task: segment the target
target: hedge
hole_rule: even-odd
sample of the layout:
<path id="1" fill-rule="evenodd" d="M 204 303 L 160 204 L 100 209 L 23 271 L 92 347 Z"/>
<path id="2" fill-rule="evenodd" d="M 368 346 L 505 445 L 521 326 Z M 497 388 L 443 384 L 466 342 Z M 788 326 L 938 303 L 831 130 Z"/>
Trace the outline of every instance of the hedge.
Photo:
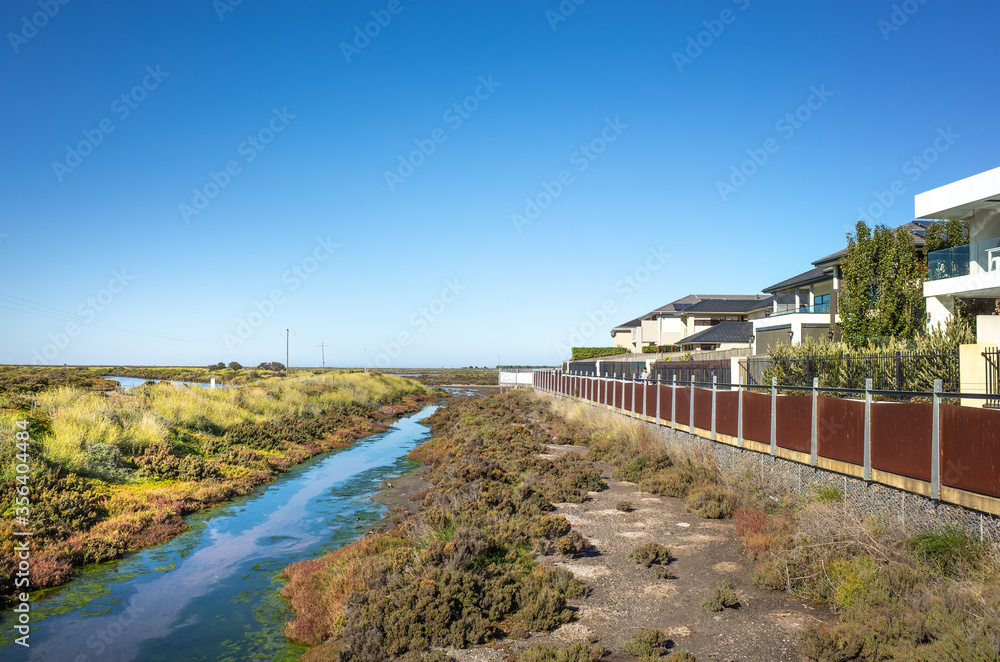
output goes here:
<path id="1" fill-rule="evenodd" d="M 583 360 L 596 358 L 613 355 L 629 353 L 628 349 L 623 347 L 572 347 L 572 360 Z"/>

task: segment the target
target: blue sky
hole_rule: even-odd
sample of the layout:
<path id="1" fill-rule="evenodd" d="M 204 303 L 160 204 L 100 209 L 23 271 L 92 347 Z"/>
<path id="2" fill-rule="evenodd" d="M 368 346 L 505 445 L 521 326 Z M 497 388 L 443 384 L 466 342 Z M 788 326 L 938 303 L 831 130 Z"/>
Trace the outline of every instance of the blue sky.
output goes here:
<path id="1" fill-rule="evenodd" d="M 809 268 L 811 261 L 839 249 L 858 218 L 896 226 L 913 218 L 913 194 L 995 167 L 998 150 L 993 72 L 1000 7 L 991 2 L 758 2 L 549 1 L 477 3 L 410 0 L 366 2 L 75 2 L 8 0 L 0 10 L 3 149 L 0 153 L 0 363 L 199 365 L 219 361 L 285 361 L 285 329 L 291 329 L 291 365 L 319 365 L 323 342 L 327 365 L 371 364 L 395 367 L 557 363 L 570 345 L 608 345 L 611 327 L 688 293 L 751 293 Z"/>

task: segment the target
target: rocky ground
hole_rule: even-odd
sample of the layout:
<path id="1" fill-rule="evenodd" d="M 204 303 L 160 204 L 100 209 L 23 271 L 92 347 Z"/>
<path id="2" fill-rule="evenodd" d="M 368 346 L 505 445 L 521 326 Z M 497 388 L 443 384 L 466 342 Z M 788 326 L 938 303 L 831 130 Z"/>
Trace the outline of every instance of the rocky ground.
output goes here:
<path id="1" fill-rule="evenodd" d="M 547 634 L 534 634 L 523 640 L 509 638 L 492 647 L 447 651 L 460 662 L 509 661 L 516 652 L 537 644 L 560 645 L 580 640 L 601 645 L 610 651 L 603 660 L 636 660 L 622 651 L 625 641 L 646 628 L 660 628 L 668 634 L 676 648 L 688 649 L 701 661 L 770 662 L 803 660 L 794 647 L 797 633 L 811 623 L 833 620 L 830 612 L 810 606 L 783 593 L 764 590 L 751 584 L 750 565 L 730 521 L 706 520 L 686 512 L 682 499 L 659 497 L 639 491 L 635 484 L 611 479 L 611 466 L 597 464 L 610 488 L 590 494 L 591 499 L 582 504 L 556 504 L 556 514 L 562 515 L 593 544 L 589 554 L 571 561 L 559 556 L 542 558 L 541 563 L 565 567 L 592 587 L 589 597 L 571 603 L 576 610 L 574 620 Z M 659 579 L 627 556 L 634 547 L 647 542 L 658 542 L 669 547 L 673 560 L 668 567 L 674 579 Z M 730 581 L 739 599 L 739 605 L 715 614 L 700 606 L 724 577 Z M 421 489 L 426 485 L 413 473 L 392 486 L 400 494 L 385 502 L 403 506 L 402 488 Z M 549 456 L 587 450 L 578 446 L 549 446 Z M 630 501 L 634 510 L 624 513 L 616 507 L 622 501 Z"/>

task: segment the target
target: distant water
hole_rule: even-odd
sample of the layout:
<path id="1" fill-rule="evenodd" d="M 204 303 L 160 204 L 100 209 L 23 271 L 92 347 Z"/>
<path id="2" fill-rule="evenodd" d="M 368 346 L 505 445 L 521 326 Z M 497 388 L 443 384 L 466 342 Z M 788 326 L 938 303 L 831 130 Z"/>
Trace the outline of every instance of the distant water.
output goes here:
<path id="1" fill-rule="evenodd" d="M 286 642 L 281 631 L 290 614 L 279 592 L 283 584 L 278 573 L 291 562 L 318 556 L 356 540 L 387 512 L 385 507 L 370 500 L 386 478 L 405 472 L 418 464 L 406 458 L 407 452 L 430 436 L 428 427 L 420 423 L 438 407 L 430 406 L 397 422 L 390 430 L 359 440 L 352 447 L 313 458 L 245 497 L 186 518 L 191 529 L 169 542 L 136 553 L 129 558 L 86 568 L 71 582 L 33 603 L 30 649 L 13 644 L 9 610 L 0 629 L 0 657 L 4 662 L 26 660 L 46 662 L 248 660 L 296 660 L 305 649 Z"/>
<path id="2" fill-rule="evenodd" d="M 148 381 L 159 382 L 163 380 L 134 377 L 127 377 L 106 375 L 102 377 L 105 379 L 119 382 L 122 388 L 127 390 L 142 385 Z M 176 381 L 170 380 L 170 383 L 177 385 L 192 385 L 196 384 L 204 388 L 212 388 L 211 383 L 205 383 L 185 381 Z M 226 386 L 217 383 L 215 388 L 226 388 Z"/>

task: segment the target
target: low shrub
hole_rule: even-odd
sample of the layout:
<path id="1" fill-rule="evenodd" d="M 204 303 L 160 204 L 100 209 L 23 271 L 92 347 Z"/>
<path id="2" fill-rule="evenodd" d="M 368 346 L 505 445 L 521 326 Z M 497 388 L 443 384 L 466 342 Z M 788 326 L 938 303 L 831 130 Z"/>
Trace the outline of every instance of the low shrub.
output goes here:
<path id="1" fill-rule="evenodd" d="M 544 645 L 536 645 L 520 653 L 516 659 L 520 662 L 595 662 L 601 659 L 605 653 L 603 647 L 590 647 L 582 642 L 575 642 L 563 647 L 555 647 Z"/>
<path id="2" fill-rule="evenodd" d="M 814 498 L 819 502 L 824 503 L 839 502 L 843 501 L 843 494 L 841 490 L 834 486 L 824 486 L 816 490 Z"/>
<path id="3" fill-rule="evenodd" d="M 727 519 L 731 517 L 738 504 L 738 498 L 732 491 L 720 486 L 706 486 L 694 489 L 687 498 L 685 505 L 686 510 L 707 519 Z"/>
<path id="4" fill-rule="evenodd" d="M 717 585 L 710 596 L 703 601 L 701 606 L 711 612 L 720 612 L 729 607 L 734 607 L 738 605 L 739 601 L 728 579 L 723 579 Z"/>
<path id="5" fill-rule="evenodd" d="M 171 444 L 164 442 L 149 445 L 134 461 L 138 469 L 138 475 L 142 477 L 173 479 L 177 477 L 181 461 Z"/>
<path id="6" fill-rule="evenodd" d="M 982 541 L 953 526 L 948 526 L 936 531 L 925 532 L 911 537 L 904 541 L 906 548 L 920 560 L 929 566 L 934 573 L 948 577 L 957 577 L 978 567 L 988 548 Z"/>
<path id="7" fill-rule="evenodd" d="M 630 655 L 644 658 L 655 657 L 665 654 L 671 642 L 663 631 L 658 629 L 647 629 L 632 637 L 624 643 L 624 651 Z"/>
<path id="8" fill-rule="evenodd" d="M 671 652 L 666 658 L 662 658 L 663 662 L 696 662 L 696 657 L 688 651 L 684 649 L 678 649 Z"/>
<path id="9" fill-rule="evenodd" d="M 616 509 L 622 512 L 627 513 L 633 511 L 633 506 L 632 502 L 625 500 L 619 501 L 616 505 Z"/>
<path id="10" fill-rule="evenodd" d="M 628 556 L 636 562 L 644 567 L 648 568 L 654 565 L 667 565 L 670 561 L 670 549 L 661 544 L 657 543 L 646 543 L 635 548 L 629 552 Z"/>
<path id="11" fill-rule="evenodd" d="M 130 463 L 125 459 L 117 446 L 101 443 L 96 443 L 87 446 L 85 450 L 86 455 L 85 464 L 86 470 L 92 475 L 109 482 L 126 482 L 134 475 L 134 471 Z"/>

